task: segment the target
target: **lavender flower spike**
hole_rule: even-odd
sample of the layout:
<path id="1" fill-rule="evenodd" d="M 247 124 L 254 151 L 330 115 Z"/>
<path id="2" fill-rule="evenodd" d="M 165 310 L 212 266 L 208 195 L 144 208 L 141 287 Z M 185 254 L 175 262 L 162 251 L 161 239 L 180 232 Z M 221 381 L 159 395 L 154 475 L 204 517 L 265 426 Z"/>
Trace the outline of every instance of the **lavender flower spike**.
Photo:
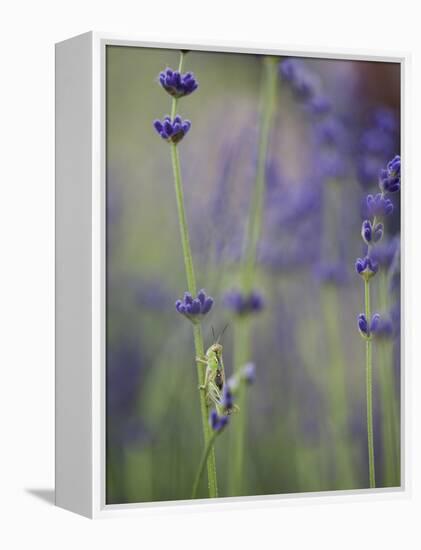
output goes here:
<path id="1" fill-rule="evenodd" d="M 400 187 L 400 170 L 401 160 L 399 155 L 397 155 L 387 164 L 386 169 L 381 170 L 379 180 L 379 186 L 382 192 L 385 193 L 387 192 L 392 193 L 399 191 Z"/>
<path id="2" fill-rule="evenodd" d="M 185 292 L 183 300 L 177 300 L 175 304 L 176 310 L 181 314 L 187 317 L 191 322 L 196 322 L 210 311 L 213 305 L 214 301 L 212 297 L 206 295 L 206 293 L 203 289 L 198 292 L 196 299 L 188 292 Z"/>
<path id="3" fill-rule="evenodd" d="M 161 72 L 159 76 L 159 81 L 161 85 L 172 97 L 179 98 L 189 95 L 198 88 L 198 84 L 193 74 L 190 72 L 183 74 L 177 71 L 173 71 L 170 67 L 164 70 L 166 71 Z"/>
<path id="4" fill-rule="evenodd" d="M 367 256 L 363 259 L 359 258 L 357 260 L 355 266 L 357 273 L 359 274 L 367 281 L 377 273 L 378 269 L 378 264 L 373 260 Z"/>
<path id="5" fill-rule="evenodd" d="M 181 141 L 191 128 L 191 122 L 187 120 L 183 121 L 179 115 L 176 115 L 172 122 L 170 117 L 166 116 L 162 121 L 156 119 L 153 124 L 156 130 L 161 137 L 167 141 L 176 144 Z"/>

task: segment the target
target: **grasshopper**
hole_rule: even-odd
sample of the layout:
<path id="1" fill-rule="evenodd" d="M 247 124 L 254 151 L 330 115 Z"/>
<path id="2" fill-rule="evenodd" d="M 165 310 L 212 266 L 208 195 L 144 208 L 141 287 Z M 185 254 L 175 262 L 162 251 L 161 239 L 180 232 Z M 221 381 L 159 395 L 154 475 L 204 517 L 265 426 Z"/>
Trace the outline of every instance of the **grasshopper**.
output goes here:
<path id="1" fill-rule="evenodd" d="M 204 357 L 197 357 L 196 361 L 206 366 L 204 385 L 199 385 L 199 389 L 206 392 L 207 402 L 208 406 L 216 408 L 219 415 L 224 415 L 229 414 L 238 408 L 231 403 L 232 397 L 229 392 L 229 399 L 226 399 L 229 390 L 225 386 L 225 373 L 222 353 L 224 348 L 220 343 L 220 339 L 223 335 L 228 325 L 227 324 L 215 342 L 215 335 L 213 329 L 214 343 L 208 349 Z M 226 401 L 229 401 L 228 406 Z"/>

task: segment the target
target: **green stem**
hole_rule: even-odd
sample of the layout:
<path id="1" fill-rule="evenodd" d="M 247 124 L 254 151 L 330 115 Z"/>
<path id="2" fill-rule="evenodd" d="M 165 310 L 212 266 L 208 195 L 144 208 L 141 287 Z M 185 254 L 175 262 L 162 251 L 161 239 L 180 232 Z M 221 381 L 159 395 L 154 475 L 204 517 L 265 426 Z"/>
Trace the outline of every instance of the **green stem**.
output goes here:
<path id="1" fill-rule="evenodd" d="M 348 424 L 348 411 L 345 372 L 346 366 L 341 344 L 341 333 L 338 321 L 340 317 L 337 288 L 332 284 L 327 284 L 323 289 L 323 305 L 329 361 L 328 378 L 327 383 L 330 389 L 329 395 L 331 430 L 334 441 L 335 478 L 336 488 L 353 488 L 355 484 L 355 477 L 349 441 Z"/>
<path id="2" fill-rule="evenodd" d="M 367 411 L 367 430 L 368 446 L 369 468 L 369 482 L 370 488 L 375 488 L 375 476 L 374 453 L 373 424 L 372 388 L 372 342 L 370 338 L 367 338 L 366 343 L 366 389 Z M 368 324 L 370 323 L 371 317 L 370 290 L 370 284 L 367 279 L 365 282 L 365 313 Z"/>
<path id="3" fill-rule="evenodd" d="M 178 149 L 176 144 L 170 143 L 176 198 L 181 239 L 187 282 L 188 290 L 193 296 L 197 293 L 195 273 L 190 243 L 188 226 L 187 221 L 184 203 L 184 197 L 180 164 Z M 209 411 L 204 392 L 200 391 L 200 406 L 205 447 L 210 446 L 207 458 L 208 484 L 209 497 L 214 498 L 218 496 L 217 478 L 216 469 L 216 460 L 213 446 L 209 443 L 212 438 L 212 431 L 208 421 L 209 415 Z M 196 357 L 203 357 L 204 353 L 204 349 L 201 323 L 193 323 L 193 329 L 195 352 Z M 203 385 L 204 381 L 204 371 L 202 366 L 196 361 L 199 386 Z M 177 99 L 173 98 L 171 116 L 174 118 L 177 106 Z M 179 67 L 181 73 L 183 63 L 184 53 L 181 52 Z"/>
<path id="4" fill-rule="evenodd" d="M 178 148 L 176 144 L 172 143 L 170 145 L 175 186 L 175 190 L 181 238 L 185 267 L 188 289 L 191 294 L 195 296 L 197 291 L 195 274 L 190 243 L 188 226 L 187 221 L 184 204 L 184 195 L 182 181 Z"/>
<path id="5" fill-rule="evenodd" d="M 392 350 L 393 346 L 392 342 L 384 340 L 378 346 L 379 353 L 380 377 L 379 375 L 382 418 L 382 430 L 384 465 L 384 486 L 399 486 L 400 483 L 399 474 L 400 467 L 399 462 L 399 433 L 396 390 L 395 387 L 393 373 Z"/>
<path id="6" fill-rule="evenodd" d="M 389 486 L 400 486 L 400 467 L 399 444 L 400 437 L 399 430 L 399 418 L 398 407 L 399 401 L 397 393 L 393 370 L 393 342 L 391 338 L 382 338 L 378 346 L 379 358 L 379 377 L 381 414 L 382 422 L 382 432 L 384 463 L 384 485 Z M 383 270 L 379 275 L 379 299 L 380 309 L 384 312 L 388 310 L 390 306 L 389 277 L 387 272 Z"/>
<path id="7" fill-rule="evenodd" d="M 229 478 L 229 494 L 232 496 L 238 496 L 245 492 L 243 470 L 244 472 L 244 446 L 246 422 L 246 418 L 245 414 L 247 401 L 247 389 L 246 384 L 240 384 L 236 398 L 236 402 L 239 408 L 239 414 L 236 420 L 236 425 L 231 428 L 229 441 L 230 447 L 231 472 Z M 235 320 L 234 327 L 234 354 L 233 361 L 235 368 L 235 372 L 238 372 L 243 365 L 249 360 L 250 354 L 249 328 L 250 320 L 246 318 L 240 318 Z"/>
<path id="8" fill-rule="evenodd" d="M 197 491 L 200 480 L 202 476 L 205 465 L 212 450 L 216 438 L 219 433 L 218 431 L 214 431 L 212 435 L 207 444 L 202 455 L 196 476 L 193 486 L 191 499 L 196 498 Z"/>
<path id="9" fill-rule="evenodd" d="M 261 231 L 265 191 L 265 177 L 267 156 L 272 119 L 275 108 L 277 91 L 278 74 L 277 73 L 277 59 L 272 57 L 266 57 L 264 60 L 264 74 L 261 93 L 261 113 L 258 158 L 255 185 L 253 191 L 249 215 L 246 237 L 244 256 L 243 285 L 245 291 L 250 291 L 253 283 L 254 271 L 258 243 Z"/>
<path id="10" fill-rule="evenodd" d="M 248 293 L 252 290 L 255 276 L 255 268 L 258 244 L 261 233 L 264 207 L 266 166 L 269 142 L 273 116 L 276 104 L 278 78 L 277 69 L 277 58 L 267 56 L 264 60 L 260 105 L 260 126 L 256 177 L 251 199 L 241 271 L 242 289 L 244 293 Z M 232 459 L 232 464 L 230 476 L 230 495 L 239 495 L 244 488 L 244 447 L 247 417 L 246 411 L 247 401 L 247 388 L 243 386 L 239 390 L 237 400 L 240 410 L 240 414 L 235 429 L 231 429 L 230 448 L 230 455 Z M 234 328 L 234 370 L 236 373 L 250 360 L 251 320 L 236 318 Z"/>

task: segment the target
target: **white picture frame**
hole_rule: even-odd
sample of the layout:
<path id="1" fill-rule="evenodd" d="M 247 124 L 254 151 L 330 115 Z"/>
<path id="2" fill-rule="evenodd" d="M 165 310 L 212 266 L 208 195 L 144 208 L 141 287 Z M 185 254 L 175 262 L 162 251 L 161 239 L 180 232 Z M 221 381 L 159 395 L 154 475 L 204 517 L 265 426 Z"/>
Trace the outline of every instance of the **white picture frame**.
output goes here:
<path id="1" fill-rule="evenodd" d="M 262 44 L 258 46 L 240 43 L 178 43 L 150 42 L 110 34 L 90 32 L 56 44 L 56 505 L 91 518 L 102 518 L 155 511 L 174 506 L 181 510 L 200 505 L 210 510 L 214 506 L 234 507 L 299 503 L 306 497 L 313 502 L 372 499 L 394 499 L 409 496 L 411 482 L 407 432 L 409 417 L 409 367 L 405 356 L 406 342 L 404 305 L 407 299 L 406 239 L 407 217 L 402 217 L 402 293 L 401 362 L 402 368 L 401 455 L 402 475 L 400 488 L 250 497 L 226 498 L 213 501 L 207 500 L 111 505 L 105 503 L 105 124 L 105 50 L 108 45 L 246 53 L 286 55 L 399 63 L 401 67 L 402 134 L 402 155 L 405 160 L 405 185 L 402 189 L 402 205 L 406 212 L 410 194 L 408 171 L 406 130 L 408 118 L 408 71 L 410 60 L 409 54 L 385 55 L 381 53 L 349 51 L 316 51 Z"/>

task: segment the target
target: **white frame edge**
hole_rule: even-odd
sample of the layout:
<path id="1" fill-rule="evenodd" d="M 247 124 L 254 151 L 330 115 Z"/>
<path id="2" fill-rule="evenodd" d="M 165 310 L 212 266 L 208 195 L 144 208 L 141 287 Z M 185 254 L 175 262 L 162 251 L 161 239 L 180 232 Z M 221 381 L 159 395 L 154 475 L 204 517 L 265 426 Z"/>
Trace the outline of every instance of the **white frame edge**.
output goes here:
<path id="1" fill-rule="evenodd" d="M 157 513 L 164 511 L 209 510 L 267 507 L 308 503 L 326 503 L 409 498 L 410 494 L 410 394 L 409 390 L 410 372 L 407 351 L 410 340 L 407 305 L 408 293 L 411 287 L 410 272 L 408 268 L 410 173 L 407 137 L 409 133 L 409 75 L 410 55 L 406 53 L 398 55 L 335 49 L 322 51 L 266 44 L 223 42 L 185 42 L 179 39 L 169 43 L 154 39 L 148 41 L 105 33 L 90 32 L 56 44 L 56 305 L 56 504 L 91 518 L 98 518 Z M 401 340 L 402 388 L 401 422 L 402 426 L 401 463 L 401 488 L 373 489 L 232 498 L 113 505 L 105 505 L 105 213 L 105 53 L 107 45 L 245 53 L 267 54 L 399 63 L 401 67 L 401 129 L 405 184 L 402 189 L 402 204 L 406 214 L 402 218 L 402 316 Z M 79 212 L 70 224 L 68 194 Z M 81 272 L 85 278 L 78 286 L 70 276 Z M 88 343 L 83 328 L 88 318 L 90 325 Z M 84 63 L 74 63 L 78 56 L 91 65 L 89 74 Z M 75 317 L 74 309 L 75 303 L 86 318 Z M 82 195 L 91 209 L 81 209 Z M 86 266 L 86 251 L 89 247 L 91 252 L 90 263 Z M 91 234 L 84 234 L 77 229 L 89 226 Z M 69 165 L 69 154 L 76 155 L 77 161 Z M 63 300 L 68 306 L 64 314 L 60 305 Z M 80 145 L 90 143 L 88 152 Z M 81 254 L 77 246 L 84 247 L 85 255 Z"/>

